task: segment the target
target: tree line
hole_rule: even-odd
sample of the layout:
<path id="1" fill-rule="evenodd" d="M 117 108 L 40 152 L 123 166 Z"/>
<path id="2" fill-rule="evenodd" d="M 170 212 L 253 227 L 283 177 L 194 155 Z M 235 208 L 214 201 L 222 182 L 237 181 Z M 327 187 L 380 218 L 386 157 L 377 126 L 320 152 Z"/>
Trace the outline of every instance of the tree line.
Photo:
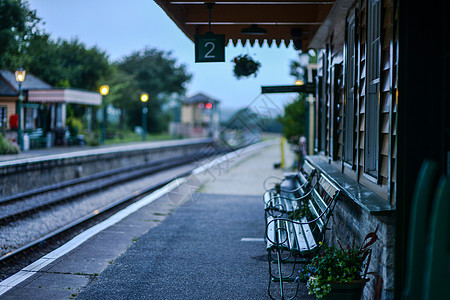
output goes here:
<path id="1" fill-rule="evenodd" d="M 88 47 L 76 38 L 70 40 L 60 39 L 54 39 L 38 27 L 43 22 L 35 10 L 30 9 L 29 5 L 26 1 L 16 0 L 0 0 L 0 68 L 13 71 L 20 66 L 37 77 L 55 87 L 62 87 L 79 88 L 96 92 L 101 84 L 109 84 L 110 92 L 106 101 L 120 111 L 118 128 L 125 129 L 130 129 L 141 125 L 141 115 L 142 105 L 139 100 L 139 95 L 143 92 L 147 92 L 150 97 L 149 104 L 148 128 L 150 132 L 161 132 L 166 130 L 171 115 L 162 107 L 172 99 L 178 100 L 186 91 L 186 86 L 193 76 L 188 71 L 186 65 L 179 63 L 170 52 L 148 47 L 139 51 L 134 52 L 116 61 L 110 61 L 107 53 L 97 47 Z M 83 118 L 84 109 L 72 104 L 68 111 L 68 118 Z"/>

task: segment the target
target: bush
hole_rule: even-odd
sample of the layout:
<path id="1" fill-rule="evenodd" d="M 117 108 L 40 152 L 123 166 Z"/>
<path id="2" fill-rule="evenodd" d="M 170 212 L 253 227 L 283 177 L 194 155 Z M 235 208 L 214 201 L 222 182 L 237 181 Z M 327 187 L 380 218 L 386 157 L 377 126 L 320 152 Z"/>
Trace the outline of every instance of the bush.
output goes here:
<path id="1" fill-rule="evenodd" d="M 99 141 L 97 135 L 93 133 L 90 134 L 85 136 L 85 141 L 87 145 L 92 146 L 99 146 Z"/>
<path id="2" fill-rule="evenodd" d="M 18 154 L 19 152 L 19 151 L 18 147 L 9 140 L 0 135 L 0 154 Z"/>
<path id="3" fill-rule="evenodd" d="M 78 119 L 74 117 L 69 117 L 66 122 L 68 129 L 70 133 L 71 137 L 76 138 L 81 131 L 83 126 L 81 120 Z"/>

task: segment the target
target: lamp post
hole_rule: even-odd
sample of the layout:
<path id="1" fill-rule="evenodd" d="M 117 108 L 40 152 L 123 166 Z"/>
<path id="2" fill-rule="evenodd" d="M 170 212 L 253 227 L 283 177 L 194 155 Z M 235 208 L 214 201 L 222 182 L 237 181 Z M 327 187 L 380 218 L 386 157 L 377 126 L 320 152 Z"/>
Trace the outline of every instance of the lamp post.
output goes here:
<path id="1" fill-rule="evenodd" d="M 143 129 L 142 138 L 144 142 L 146 140 L 147 130 L 147 115 L 148 111 L 147 102 L 149 98 L 149 97 L 148 93 L 141 93 L 140 98 L 141 102 L 143 103 L 142 116 L 142 127 Z"/>
<path id="2" fill-rule="evenodd" d="M 106 119 L 107 115 L 106 98 L 109 92 L 109 86 L 107 85 L 102 85 L 100 88 L 100 93 L 103 97 L 102 98 L 102 108 L 103 112 L 102 125 L 102 129 L 101 144 L 105 144 L 104 143 L 106 139 Z"/>
<path id="3" fill-rule="evenodd" d="M 18 141 L 20 149 L 21 150 L 23 150 L 23 140 L 21 124 L 22 122 L 22 112 L 21 114 L 22 108 L 22 103 L 23 99 L 22 90 L 22 84 L 25 80 L 26 72 L 22 67 L 19 67 L 15 72 L 15 78 L 18 83 L 18 90 L 19 96 L 17 105 L 18 117 Z"/>

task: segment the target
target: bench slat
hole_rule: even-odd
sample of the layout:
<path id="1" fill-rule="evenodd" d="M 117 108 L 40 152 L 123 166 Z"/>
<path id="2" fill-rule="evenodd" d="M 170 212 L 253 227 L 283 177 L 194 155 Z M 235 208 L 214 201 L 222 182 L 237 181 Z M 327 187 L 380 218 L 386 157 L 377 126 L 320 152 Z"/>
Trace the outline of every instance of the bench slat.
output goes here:
<path id="1" fill-rule="evenodd" d="M 318 194 L 317 190 L 314 189 L 312 193 L 312 199 L 317 207 L 319 208 L 319 214 L 326 210 L 327 208 L 327 204 L 322 197 Z"/>
<path id="2" fill-rule="evenodd" d="M 340 189 L 335 186 L 328 178 L 322 175 L 320 178 L 319 184 L 326 192 L 330 197 L 335 197 L 338 192 Z"/>
<path id="3" fill-rule="evenodd" d="M 317 219 L 316 224 L 319 228 L 319 229 L 322 233 L 323 226 L 325 225 L 323 220 L 321 219 L 323 218 L 319 218 L 320 214 L 320 213 L 316 208 L 313 201 L 310 200 L 309 205 L 310 212 L 313 214 L 313 218 L 316 219 Z"/>
<path id="4" fill-rule="evenodd" d="M 306 253 L 311 251 L 319 245 L 316 242 L 309 224 L 299 224 L 284 220 L 275 220 L 273 223 L 274 217 L 268 217 L 267 236 L 268 237 L 267 244 L 267 249 L 271 249 L 276 248 L 276 244 L 272 242 L 277 242 L 277 237 L 279 243 L 278 248 L 301 253 Z M 307 222 L 307 218 L 303 218 L 300 222 Z M 276 228 L 283 228 L 280 230 L 276 230 Z"/>
<path id="5" fill-rule="evenodd" d="M 312 250 L 317 247 L 317 244 L 315 240 L 309 225 L 305 224 L 298 224 L 294 223 L 293 225 L 297 234 L 298 248 L 299 252 L 307 252 Z M 307 222 L 307 218 L 302 218 L 301 222 Z"/>
<path id="6" fill-rule="evenodd" d="M 288 236 L 289 232 L 287 229 L 286 224 L 284 221 L 280 220 L 276 220 L 278 230 L 277 230 L 276 234 L 278 239 L 277 241 L 281 249 L 289 250 L 290 249 L 289 244 L 289 238 Z"/>
<path id="7" fill-rule="evenodd" d="M 267 219 L 267 225 L 268 223 L 266 230 L 267 239 L 266 243 L 267 245 L 267 249 L 271 249 L 274 245 L 271 241 L 275 241 L 275 222 L 272 222 L 274 218 L 270 216 L 268 216 Z"/>
<path id="8" fill-rule="evenodd" d="M 315 172 L 316 169 L 307 161 L 305 161 L 302 167 L 303 171 L 307 174 L 310 175 L 314 172 Z"/>
<path id="9" fill-rule="evenodd" d="M 302 186 L 308 182 L 308 179 L 301 173 L 299 173 L 298 177 L 298 181 L 301 186 Z"/>

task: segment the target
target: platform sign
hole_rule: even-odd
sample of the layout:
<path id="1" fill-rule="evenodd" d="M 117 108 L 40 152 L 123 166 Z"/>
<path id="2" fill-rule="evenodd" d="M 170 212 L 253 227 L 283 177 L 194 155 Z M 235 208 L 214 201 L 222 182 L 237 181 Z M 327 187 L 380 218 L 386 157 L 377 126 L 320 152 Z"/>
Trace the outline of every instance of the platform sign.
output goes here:
<path id="1" fill-rule="evenodd" d="M 195 35 L 195 62 L 225 62 L 225 35 L 217 35 L 211 33 L 203 35 Z"/>
<path id="2" fill-rule="evenodd" d="M 273 93 L 298 93 L 315 94 L 316 90 L 316 84 L 313 82 L 309 82 L 303 85 L 297 85 L 275 86 L 262 86 L 262 91 L 260 91 L 264 94 Z"/>

